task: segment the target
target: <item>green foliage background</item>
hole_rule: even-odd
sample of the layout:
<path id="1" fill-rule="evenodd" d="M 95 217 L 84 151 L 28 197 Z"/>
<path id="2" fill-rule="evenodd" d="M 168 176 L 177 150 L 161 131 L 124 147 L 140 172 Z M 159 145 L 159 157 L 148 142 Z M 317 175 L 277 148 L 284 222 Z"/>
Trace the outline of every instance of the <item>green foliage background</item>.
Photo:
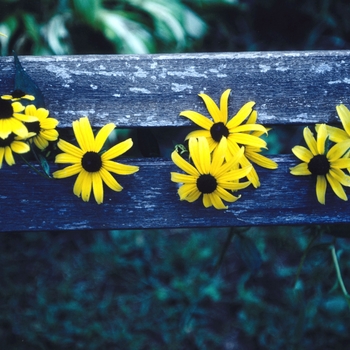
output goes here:
<path id="1" fill-rule="evenodd" d="M 345 285 L 350 286 L 349 240 L 347 226 L 313 227 L 265 227 L 241 229 L 155 230 L 145 231 L 4 233 L 0 235 L 0 349 L 278 349 L 347 349 L 349 341 L 349 306 L 338 284 L 330 247 L 335 245 Z M 133 53 L 272 50 L 350 49 L 350 4 L 340 0 L 284 0 L 105 0 L 1 0 L 0 5 L 0 31 L 8 35 L 0 38 L 1 55 L 10 55 L 14 49 L 19 55 Z M 311 239 L 314 243 L 306 256 L 298 278 L 298 266 Z M 273 150 L 280 150 L 282 142 L 271 134 Z"/>

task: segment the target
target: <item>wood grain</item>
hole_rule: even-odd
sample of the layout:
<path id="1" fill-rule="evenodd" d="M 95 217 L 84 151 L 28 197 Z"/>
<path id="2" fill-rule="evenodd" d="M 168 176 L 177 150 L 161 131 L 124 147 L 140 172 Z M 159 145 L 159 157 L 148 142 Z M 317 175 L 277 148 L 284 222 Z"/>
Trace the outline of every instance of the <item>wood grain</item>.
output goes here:
<path id="1" fill-rule="evenodd" d="M 234 203 L 227 203 L 230 209 L 221 211 L 211 208 L 204 208 L 201 200 L 191 203 L 180 201 L 177 192 L 177 184 L 170 182 L 170 171 L 178 171 L 177 167 L 170 161 L 162 159 L 134 159 L 132 163 L 140 166 L 140 172 L 127 176 L 115 176 L 124 188 L 122 192 L 114 192 L 105 187 L 104 204 L 97 205 L 92 195 L 89 202 L 84 202 L 73 194 L 73 185 L 76 177 L 58 180 L 43 179 L 26 165 L 20 164 L 10 167 L 3 167 L 0 172 L 1 191 L 0 196 L 1 220 L 0 231 L 64 230 L 123 229 L 146 228 L 251 226 L 258 225 L 308 224 L 317 223 L 338 223 L 349 222 L 349 203 L 340 200 L 329 188 L 326 197 L 326 205 L 319 204 L 316 199 L 314 179 L 310 176 L 298 177 L 289 174 L 289 167 L 294 166 L 296 161 L 294 156 L 285 155 L 272 157 L 280 165 L 277 170 L 258 169 L 262 185 L 257 190 L 252 187 L 237 192 L 243 196 Z"/>
<path id="2" fill-rule="evenodd" d="M 259 121 L 264 124 L 306 124 L 318 122 L 337 123 L 335 106 L 340 103 L 350 104 L 350 51 L 316 51 L 314 52 L 272 52 L 201 54 L 115 55 L 56 56 L 42 57 L 20 57 L 23 66 L 40 88 L 45 96 L 46 104 L 53 116 L 60 120 L 60 127 L 70 127 L 72 121 L 84 115 L 89 116 L 95 126 L 100 126 L 108 122 L 113 122 L 122 127 L 191 125 L 190 121 L 178 116 L 182 110 L 193 109 L 206 114 L 206 109 L 197 94 L 203 92 L 208 94 L 218 101 L 222 92 L 228 88 L 232 89 L 229 108 L 230 115 L 234 115 L 245 102 L 253 100 L 259 113 Z M 0 93 L 6 93 L 13 88 L 14 66 L 12 57 L 0 57 Z"/>

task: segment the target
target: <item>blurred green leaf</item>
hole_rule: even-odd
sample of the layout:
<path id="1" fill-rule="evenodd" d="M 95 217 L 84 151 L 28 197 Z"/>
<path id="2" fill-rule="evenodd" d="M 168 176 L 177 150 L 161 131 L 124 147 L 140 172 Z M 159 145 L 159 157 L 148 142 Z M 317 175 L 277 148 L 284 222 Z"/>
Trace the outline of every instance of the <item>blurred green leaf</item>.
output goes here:
<path id="1" fill-rule="evenodd" d="M 33 95 L 36 99 L 32 102 L 37 108 L 41 107 L 45 107 L 44 97 L 41 91 L 37 85 L 32 79 L 26 72 L 23 68 L 16 54 L 14 54 L 15 72 L 15 83 L 14 90 L 21 90 L 26 94 Z"/>

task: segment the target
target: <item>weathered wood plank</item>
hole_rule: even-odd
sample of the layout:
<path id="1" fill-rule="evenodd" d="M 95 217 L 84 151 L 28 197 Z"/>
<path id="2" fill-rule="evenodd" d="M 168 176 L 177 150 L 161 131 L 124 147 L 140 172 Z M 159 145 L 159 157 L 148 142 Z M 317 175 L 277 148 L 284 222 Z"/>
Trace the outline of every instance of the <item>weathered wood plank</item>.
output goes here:
<path id="1" fill-rule="evenodd" d="M 170 171 L 179 171 L 171 161 L 160 159 L 143 160 L 143 159 L 133 160 L 133 164 L 140 166 L 140 172 L 124 177 L 116 177 L 125 189 L 119 193 L 106 189 L 104 203 L 98 206 L 92 197 L 87 204 L 74 195 L 72 191 L 75 178 L 69 178 L 61 180 L 44 180 L 25 165 L 18 165 L 1 169 L 0 174 L 1 189 L 0 194 L 0 231 L 70 230 L 151 228 L 243 226 L 264 225 L 331 223 L 349 222 L 349 203 L 341 200 L 328 190 L 326 198 L 326 205 L 322 205 L 317 202 L 315 192 L 315 183 L 311 177 L 297 177 L 289 174 L 289 168 L 297 163 L 295 157 L 290 155 L 273 157 L 279 164 L 279 169 L 272 171 L 258 169 L 262 184 L 258 189 L 248 188 L 239 192 L 242 196 L 237 202 L 229 204 L 229 210 L 219 211 L 213 208 L 205 209 L 200 201 L 189 203 L 180 201 L 177 194 L 177 184 L 170 182 Z"/>
<path id="2" fill-rule="evenodd" d="M 230 114 L 234 114 L 242 104 L 249 100 L 254 100 L 259 114 L 259 121 L 264 124 L 308 124 L 318 122 L 332 123 L 336 120 L 335 105 L 341 103 L 350 104 L 350 51 L 321 51 L 317 52 L 270 52 L 203 54 L 149 55 L 59 56 L 41 57 L 20 57 L 23 66 L 42 90 L 52 115 L 60 120 L 60 127 L 69 127 L 72 121 L 83 115 L 88 115 L 95 126 L 100 126 L 109 121 L 123 127 L 190 125 L 189 121 L 178 116 L 179 112 L 186 109 L 193 109 L 206 113 L 205 107 L 196 94 L 203 92 L 207 93 L 217 100 L 225 89 L 231 88 Z M 0 57 L 0 93 L 7 93 L 13 86 L 14 69 L 12 57 Z"/>

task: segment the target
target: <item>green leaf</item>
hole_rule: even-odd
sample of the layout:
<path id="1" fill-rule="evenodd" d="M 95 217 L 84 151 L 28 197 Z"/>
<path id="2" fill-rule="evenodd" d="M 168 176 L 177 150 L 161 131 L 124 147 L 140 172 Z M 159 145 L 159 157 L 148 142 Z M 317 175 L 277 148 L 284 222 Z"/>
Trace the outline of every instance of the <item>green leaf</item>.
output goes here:
<path id="1" fill-rule="evenodd" d="M 14 52 L 15 74 L 15 83 L 14 90 L 20 90 L 27 94 L 35 96 L 35 100 L 32 102 L 37 108 L 41 107 L 45 107 L 44 99 L 43 95 L 41 91 L 37 85 L 25 71 L 22 66 L 17 56 Z"/>

